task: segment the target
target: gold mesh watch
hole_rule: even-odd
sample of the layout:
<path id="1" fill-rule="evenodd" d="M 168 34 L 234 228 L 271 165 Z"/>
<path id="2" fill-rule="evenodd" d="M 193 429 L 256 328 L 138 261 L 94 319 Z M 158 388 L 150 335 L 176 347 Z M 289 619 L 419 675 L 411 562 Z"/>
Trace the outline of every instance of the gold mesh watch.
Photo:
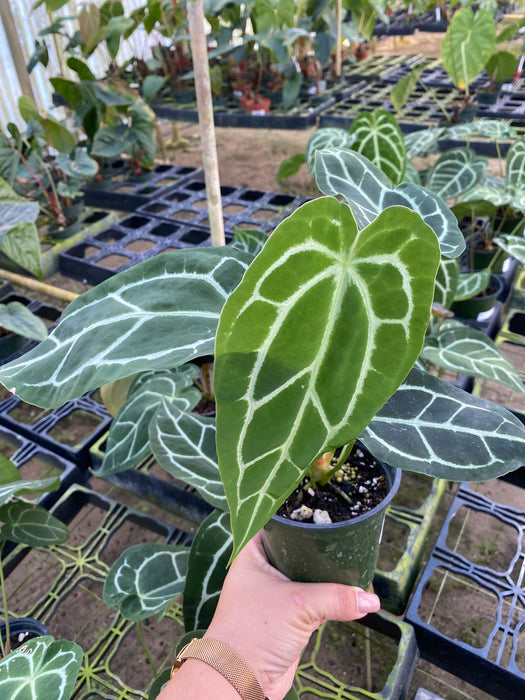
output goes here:
<path id="1" fill-rule="evenodd" d="M 189 658 L 197 659 L 212 667 L 227 679 L 244 700 L 268 700 L 252 670 L 241 657 L 227 646 L 218 641 L 205 638 L 193 638 L 180 652 L 176 658 L 171 671 L 172 678 L 184 661 Z"/>

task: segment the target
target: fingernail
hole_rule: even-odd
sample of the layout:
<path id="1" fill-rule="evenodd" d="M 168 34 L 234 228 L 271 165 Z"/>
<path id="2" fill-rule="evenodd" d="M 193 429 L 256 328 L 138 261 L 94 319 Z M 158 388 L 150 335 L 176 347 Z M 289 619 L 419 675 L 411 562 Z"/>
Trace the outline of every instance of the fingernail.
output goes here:
<path id="1" fill-rule="evenodd" d="M 358 590 L 356 594 L 357 600 L 357 606 L 358 612 L 365 614 L 378 611 L 380 608 L 380 601 L 377 595 L 360 590 Z"/>

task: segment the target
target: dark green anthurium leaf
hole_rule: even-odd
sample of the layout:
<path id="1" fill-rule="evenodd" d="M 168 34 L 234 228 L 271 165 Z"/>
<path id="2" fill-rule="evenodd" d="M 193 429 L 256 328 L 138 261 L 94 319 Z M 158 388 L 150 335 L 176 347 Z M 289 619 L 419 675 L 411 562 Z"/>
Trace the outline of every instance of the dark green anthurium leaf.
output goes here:
<path id="1" fill-rule="evenodd" d="M 295 175 L 299 172 L 302 166 L 306 162 L 304 153 L 300 153 L 283 160 L 280 165 L 277 173 L 276 180 L 279 181 Z"/>
<path id="2" fill-rule="evenodd" d="M 227 510 L 227 503 L 218 468 L 215 443 L 216 433 L 214 419 L 181 410 L 177 404 L 169 404 L 164 400 L 150 423 L 149 434 L 151 450 L 159 464 L 174 477 L 183 481 L 196 489 L 203 498 L 213 506 L 222 510 Z"/>
<path id="3" fill-rule="evenodd" d="M 352 148 L 359 153 L 363 155 L 385 173 L 391 182 L 395 185 L 402 183 L 406 167 L 406 150 L 402 133 L 394 116 L 389 111 L 378 109 L 373 112 L 361 112 L 353 121 L 349 133 L 356 138 Z"/>
<path id="4" fill-rule="evenodd" d="M 35 202 L 28 201 L 27 199 L 16 194 L 6 181 L 0 178 L 0 241 L 7 232 L 18 224 L 27 223 L 34 223 L 38 217 L 39 209 L 39 205 Z"/>
<path id="5" fill-rule="evenodd" d="M 130 547 L 124 551 L 112 565 L 105 581 L 103 591 L 103 601 L 110 606 L 120 605 L 120 612 L 125 619 L 136 622 L 154 615 L 164 615 L 169 605 L 183 591 L 189 555 L 189 548 L 183 546 L 158 543 L 143 543 Z"/>
<path id="6" fill-rule="evenodd" d="M 0 506 L 0 519 L 4 524 L 1 529 L 1 534 L 3 538 L 33 547 L 44 547 L 65 542 L 69 536 L 69 530 L 64 524 L 43 507 L 20 501 L 13 501 Z"/>
<path id="7" fill-rule="evenodd" d="M 504 206 L 510 203 L 511 199 L 511 195 L 504 189 L 500 187 L 492 185 L 479 185 L 464 194 L 459 204 L 452 207 L 457 217 L 464 215 L 468 216 L 470 211 L 484 215 L 492 212 L 498 207 Z"/>
<path id="8" fill-rule="evenodd" d="M 148 102 L 153 100 L 166 81 L 165 77 L 158 75 L 148 75 L 144 80 L 142 88 L 142 94 L 144 99 Z"/>
<path id="9" fill-rule="evenodd" d="M 27 338 L 41 341 L 47 337 L 47 327 L 42 319 L 28 309 L 28 307 L 20 302 L 14 301 L 5 304 L 0 304 L 0 326 L 6 330 Z"/>
<path id="10" fill-rule="evenodd" d="M 455 258 L 448 259 L 442 258 L 438 271 L 436 279 L 434 297 L 434 302 L 439 303 L 444 309 L 449 309 L 454 300 L 460 273 L 459 260 Z"/>
<path id="11" fill-rule="evenodd" d="M 525 385 L 514 365 L 499 349 L 495 343 L 482 332 L 453 319 L 448 319 L 443 322 L 438 333 L 424 347 L 420 357 L 432 365 L 470 376 L 491 380 L 510 387 L 515 391 L 521 393 L 525 392 Z"/>
<path id="12" fill-rule="evenodd" d="M 390 93 L 390 98 L 394 109 L 398 112 L 404 107 L 409 97 L 414 90 L 422 72 L 423 66 L 415 68 L 409 73 L 401 78 L 392 89 Z"/>
<path id="13" fill-rule="evenodd" d="M 410 132 L 404 135 L 404 139 L 407 155 L 407 159 L 410 161 L 413 157 L 427 155 L 431 148 L 442 138 L 445 133 L 445 129 L 441 127 L 432 127 L 430 128 L 418 131 Z"/>
<path id="14" fill-rule="evenodd" d="M 407 161 L 405 172 L 403 179 L 403 183 L 410 183 L 421 187 L 421 180 L 420 173 L 411 161 Z"/>
<path id="15" fill-rule="evenodd" d="M 80 646 L 68 640 L 55 640 L 49 635 L 30 640 L 0 660 L 0 697 L 22 700 L 41 700 L 46 697 L 54 700 L 70 700 L 83 659 L 83 652 Z"/>
<path id="16" fill-rule="evenodd" d="M 150 453 L 148 429 L 152 419 L 161 404 L 163 396 L 168 402 L 175 402 L 184 410 L 191 410 L 199 401 L 201 394 L 192 384 L 199 371 L 196 365 L 187 364 L 175 369 L 144 373 L 135 379 L 129 390 L 127 400 L 120 409 L 110 427 L 103 461 L 96 473 L 100 475 L 114 474 L 133 467 Z"/>
<path id="17" fill-rule="evenodd" d="M 445 200 L 455 198 L 474 187 L 480 180 L 488 164 L 488 159 L 482 156 L 478 156 L 471 148 L 454 148 L 443 153 L 429 171 L 427 178 L 426 187 Z"/>
<path id="18" fill-rule="evenodd" d="M 313 174 L 315 166 L 315 152 L 319 150 L 332 149 L 341 149 L 343 148 L 350 149 L 356 140 L 356 136 L 341 128 L 325 127 L 317 130 L 308 140 L 305 152 L 305 159 L 309 172 Z"/>
<path id="19" fill-rule="evenodd" d="M 98 163 L 88 155 L 85 151 L 80 148 L 75 148 L 74 157 L 64 154 L 57 154 L 56 161 L 58 168 L 66 175 L 73 178 L 88 179 L 92 178 L 97 174 L 99 167 Z"/>
<path id="20" fill-rule="evenodd" d="M 487 10 L 479 10 L 474 12 L 468 7 L 464 7 L 455 12 L 441 44 L 441 58 L 445 69 L 456 87 L 461 90 L 468 89 L 469 84 L 476 78 L 492 55 L 494 49 L 496 34 L 493 13 Z"/>
<path id="21" fill-rule="evenodd" d="M 59 477 L 50 477 L 38 480 L 16 480 L 10 469 L 8 474 L 5 473 L 3 464 L 0 464 L 2 476 L 2 480 L 0 484 L 0 504 L 6 504 L 15 494 L 22 494 L 44 492 L 56 490 L 60 486 L 60 481 Z M 9 475 L 14 478 L 9 479 Z"/>
<path id="22" fill-rule="evenodd" d="M 1 245 L 1 250 L 6 256 L 39 279 L 43 278 L 43 273 L 40 242 L 37 228 L 34 223 L 24 222 L 16 225 L 9 229 L 2 238 Z"/>
<path id="23" fill-rule="evenodd" d="M 220 470 L 230 509 L 236 552 L 261 528 L 298 483 L 318 454 L 354 440 L 388 397 L 395 391 L 419 355 L 429 320 L 436 273 L 440 256 L 436 236 L 417 214 L 403 207 L 390 207 L 360 232 L 348 206 L 328 196 L 306 203 L 278 226 L 224 307 L 217 332 L 214 383 L 217 407 L 217 448 Z"/>
<path id="24" fill-rule="evenodd" d="M 508 152 L 506 158 L 506 174 L 507 184 L 517 186 L 525 184 L 525 138 L 521 138 L 513 143 Z"/>
<path id="25" fill-rule="evenodd" d="M 175 367 L 196 357 L 212 353 L 219 314 L 227 297 L 240 280 L 252 257 L 229 246 L 216 248 L 180 250 L 151 258 L 103 282 L 79 297 L 67 307 L 57 327 L 46 340 L 20 358 L 0 368 L 0 380 L 24 400 L 41 406 L 56 407 L 110 381 L 147 370 Z"/>
<path id="26" fill-rule="evenodd" d="M 243 251 L 255 257 L 263 248 L 268 238 L 268 234 L 259 230 L 247 229 L 241 229 L 235 226 L 234 231 L 234 237 L 231 246 Z"/>
<path id="27" fill-rule="evenodd" d="M 491 273 L 489 267 L 484 270 L 472 273 L 461 273 L 458 280 L 456 291 L 454 297 L 454 301 L 469 299 L 476 296 L 486 289 L 490 282 L 490 277 Z"/>
<path id="28" fill-rule="evenodd" d="M 184 625 L 186 630 L 208 627 L 213 616 L 227 571 L 227 566 L 232 552 L 233 542 L 228 513 L 214 510 L 200 526 L 191 547 L 183 599 L 183 605 Z"/>
<path id="29" fill-rule="evenodd" d="M 171 677 L 172 668 L 170 667 L 165 669 L 156 677 L 151 686 L 149 690 L 148 696 L 148 700 L 156 700 L 156 699 L 164 687 L 169 681 Z"/>
<path id="30" fill-rule="evenodd" d="M 455 481 L 482 481 L 500 476 L 521 466 L 525 456 L 525 426 L 507 410 L 491 402 L 475 397 L 415 366 L 398 390 L 385 404 L 359 438 L 376 458 L 397 467 Z"/>
<path id="31" fill-rule="evenodd" d="M 454 257 L 461 254 L 465 247 L 464 237 L 459 228 L 455 217 L 442 199 L 432 192 L 422 187 L 404 182 L 394 189 L 385 174 L 365 157 L 353 151 L 337 151 L 326 150 L 316 152 L 316 176 L 318 187 L 324 194 L 345 196 L 360 229 L 373 221 L 380 212 L 390 206 L 404 206 L 416 211 L 433 230 L 438 238 L 443 255 L 447 257 Z"/>
<path id="32" fill-rule="evenodd" d="M 517 259 L 520 263 L 525 264 L 525 240 L 523 237 L 504 234 L 498 234 L 494 241 L 502 249 L 509 255 Z"/>

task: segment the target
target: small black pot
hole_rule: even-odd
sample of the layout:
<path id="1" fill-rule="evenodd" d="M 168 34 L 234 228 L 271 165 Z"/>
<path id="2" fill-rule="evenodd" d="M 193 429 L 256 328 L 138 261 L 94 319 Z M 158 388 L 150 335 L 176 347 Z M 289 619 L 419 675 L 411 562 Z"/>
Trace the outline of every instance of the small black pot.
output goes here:
<path id="1" fill-rule="evenodd" d="M 48 635 L 48 630 L 41 622 L 33 618 L 14 618 L 9 621 L 9 629 L 11 640 L 11 650 L 18 648 L 25 642 L 36 637 Z M 0 623 L 0 634 L 3 644 L 5 641 L 5 622 Z"/>
<path id="2" fill-rule="evenodd" d="M 289 520 L 275 514 L 262 531 L 263 542 L 269 561 L 290 579 L 303 582 L 335 582 L 367 588 L 372 581 L 376 567 L 386 508 L 398 490 L 401 479 L 401 471 L 386 464 L 380 463 L 389 485 L 389 492 L 383 501 L 367 513 L 349 520 L 325 525 L 318 525 Z"/>
<path id="3" fill-rule="evenodd" d="M 491 275 L 490 280 L 490 287 L 493 291 L 489 294 L 477 296 L 472 298 L 454 302 L 451 306 L 451 310 L 456 315 L 465 319 L 476 319 L 480 313 L 488 311 L 493 308 L 503 291 L 504 287 L 503 280 L 497 275 Z"/>

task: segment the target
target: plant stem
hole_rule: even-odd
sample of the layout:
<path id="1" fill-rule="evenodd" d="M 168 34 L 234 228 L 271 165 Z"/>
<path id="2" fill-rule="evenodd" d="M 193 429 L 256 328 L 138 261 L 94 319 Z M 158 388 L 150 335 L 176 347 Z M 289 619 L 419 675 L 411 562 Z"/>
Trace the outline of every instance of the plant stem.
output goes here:
<path id="1" fill-rule="evenodd" d="M 2 561 L 1 563 L 3 549 L 5 544 L 5 539 L 0 544 L 0 585 L 2 597 L 2 602 L 5 619 L 5 643 L 2 652 L 5 657 L 10 651 L 10 636 L 9 619 L 7 595 L 5 588 L 5 580 L 3 570 Z"/>
<path id="2" fill-rule="evenodd" d="M 138 636 L 151 668 L 152 669 L 153 677 L 156 677 L 158 674 L 155 663 L 147 646 L 145 640 L 143 632 L 142 622 L 138 620 L 137 625 L 137 630 Z"/>
<path id="3" fill-rule="evenodd" d="M 355 440 L 353 440 L 341 448 L 341 452 L 336 462 L 333 472 L 334 473 L 340 469 L 344 464 L 346 460 L 350 454 L 355 444 Z"/>

